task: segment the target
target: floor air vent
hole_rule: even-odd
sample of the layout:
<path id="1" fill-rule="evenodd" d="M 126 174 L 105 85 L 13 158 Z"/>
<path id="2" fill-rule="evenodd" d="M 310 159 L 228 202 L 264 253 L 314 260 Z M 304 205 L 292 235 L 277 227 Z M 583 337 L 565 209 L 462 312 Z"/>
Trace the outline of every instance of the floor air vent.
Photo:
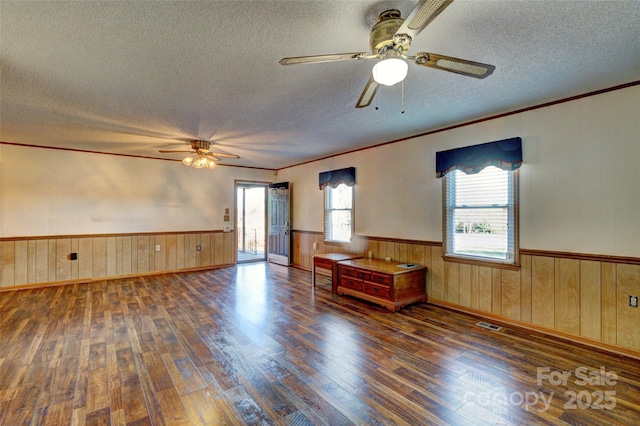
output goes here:
<path id="1" fill-rule="evenodd" d="M 475 325 L 494 331 L 498 331 L 502 329 L 502 327 L 492 324 L 485 322 L 480 322 Z"/>

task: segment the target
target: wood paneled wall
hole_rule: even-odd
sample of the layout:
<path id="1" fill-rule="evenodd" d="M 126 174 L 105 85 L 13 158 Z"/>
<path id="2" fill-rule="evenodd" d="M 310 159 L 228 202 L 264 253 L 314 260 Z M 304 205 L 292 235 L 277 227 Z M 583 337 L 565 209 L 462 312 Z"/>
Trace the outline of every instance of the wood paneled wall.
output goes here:
<path id="1" fill-rule="evenodd" d="M 382 238 L 357 237 L 352 244 L 342 245 L 324 244 L 322 233 L 294 231 L 294 265 L 309 270 L 313 254 L 332 252 L 344 252 L 361 254 L 366 257 L 370 250 L 374 259 L 390 257 L 397 263 L 419 263 L 427 266 L 427 293 L 430 301 L 522 325 L 552 332 L 567 337 L 575 337 L 582 341 L 640 352 L 640 308 L 629 307 L 629 295 L 640 296 L 640 259 L 620 259 L 588 255 L 521 250 L 521 268 L 517 271 L 443 261 L 441 243 L 388 240 Z M 312 250 L 314 242 L 318 249 Z"/>
<path id="2" fill-rule="evenodd" d="M 206 232 L 72 236 L 12 239 L 0 239 L 0 288 L 27 285 L 89 280 L 107 277 L 119 277 L 234 264 L 236 259 L 235 248 L 235 232 L 210 231 Z M 77 253 L 77 260 L 70 260 L 70 253 Z M 202 250 L 197 250 L 198 244 Z M 156 251 L 158 245 L 160 250 Z"/>

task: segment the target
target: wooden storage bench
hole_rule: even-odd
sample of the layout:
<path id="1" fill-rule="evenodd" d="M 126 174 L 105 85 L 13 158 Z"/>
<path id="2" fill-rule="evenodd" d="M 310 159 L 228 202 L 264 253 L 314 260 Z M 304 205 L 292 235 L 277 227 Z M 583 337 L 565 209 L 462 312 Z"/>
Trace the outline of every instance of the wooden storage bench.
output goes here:
<path id="1" fill-rule="evenodd" d="M 394 312 L 408 304 L 427 300 L 426 289 L 426 267 L 418 265 L 410 267 L 400 267 L 396 262 L 388 262 L 377 259 L 354 259 L 337 262 L 338 270 L 338 282 L 337 293 L 341 295 L 345 294 L 360 298 L 380 305 Z"/>

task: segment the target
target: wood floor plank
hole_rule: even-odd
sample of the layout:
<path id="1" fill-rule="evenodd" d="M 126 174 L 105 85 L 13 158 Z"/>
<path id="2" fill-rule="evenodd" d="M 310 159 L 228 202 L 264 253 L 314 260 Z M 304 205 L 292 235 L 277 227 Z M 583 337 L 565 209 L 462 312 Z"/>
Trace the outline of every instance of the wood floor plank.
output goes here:
<path id="1" fill-rule="evenodd" d="M 130 348 L 123 348 L 115 351 L 115 359 L 117 366 L 117 377 L 122 380 L 132 375 L 136 374 L 137 370 L 135 363 L 133 350 Z"/>
<path id="2" fill-rule="evenodd" d="M 190 393 L 180 397 L 180 399 L 185 409 L 186 416 L 190 424 L 195 425 L 220 424 L 225 417 L 225 413 L 221 410 L 220 406 L 208 390 L 205 389 Z"/>
<path id="3" fill-rule="evenodd" d="M 109 407 L 105 407 L 105 408 L 92 412 L 86 415 L 85 420 L 87 425 L 107 425 L 111 424 L 111 411 Z"/>
<path id="4" fill-rule="evenodd" d="M 67 400 L 60 403 L 51 405 L 37 410 L 33 419 L 32 420 L 32 424 L 43 425 L 49 425 L 53 426 L 70 424 L 72 416 L 72 400 Z"/>
<path id="5" fill-rule="evenodd" d="M 91 415 L 95 411 L 101 410 L 109 407 L 109 397 L 107 376 L 107 372 L 106 368 L 100 368 L 98 369 L 89 371 L 88 375 L 87 396 L 88 394 L 87 403 L 87 415 Z"/>
<path id="6" fill-rule="evenodd" d="M 480 318 L 424 303 L 414 304 L 394 313 L 359 299 L 331 294 L 329 286 L 312 287 L 310 272 L 266 263 L 257 263 L 199 272 L 101 281 L 57 287 L 0 292 L 0 425 L 42 424 L 219 425 L 289 424 L 294 425 L 540 424 L 575 425 L 635 425 L 640 415 L 640 371 L 637 360 L 503 324 L 501 331 L 490 331 L 476 326 Z M 474 305 L 508 300 L 510 287 L 485 300 L 479 295 L 458 295 Z M 532 294 L 544 286 L 540 263 L 535 265 Z M 459 291 L 480 291 L 486 278 L 481 274 Z M 580 373 L 601 379 L 617 377 L 609 383 L 581 383 Z M 607 390 L 614 406 L 597 407 L 598 396 Z M 541 322 L 545 314 L 535 303 L 532 314 Z M 564 383 L 553 382 L 563 371 L 571 375 Z"/>
<path id="7" fill-rule="evenodd" d="M 154 392 L 160 392 L 174 386 L 170 376 L 159 353 L 151 351 L 143 353 L 141 356 L 142 361 L 149 375 Z"/>
<path id="8" fill-rule="evenodd" d="M 170 388 L 157 394 L 157 395 L 163 419 L 165 420 L 167 425 L 190 425 L 189 417 L 183 406 L 180 396 L 174 388 Z"/>
<path id="9" fill-rule="evenodd" d="M 131 375 L 122 380 L 120 384 L 122 405 L 125 416 L 125 420 L 128 424 L 134 422 L 149 420 L 149 415 L 145 401 L 145 398 L 140 379 L 137 375 Z"/>

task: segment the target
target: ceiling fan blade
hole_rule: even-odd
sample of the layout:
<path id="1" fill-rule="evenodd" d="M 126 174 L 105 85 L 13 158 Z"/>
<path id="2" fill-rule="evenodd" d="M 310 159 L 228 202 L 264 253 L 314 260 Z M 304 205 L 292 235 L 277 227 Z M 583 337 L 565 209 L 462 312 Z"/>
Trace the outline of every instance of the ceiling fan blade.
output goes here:
<path id="1" fill-rule="evenodd" d="M 159 153 L 167 153 L 171 154 L 178 153 L 191 153 L 195 151 L 189 150 L 184 150 L 186 151 L 178 150 L 160 150 Z"/>
<path id="2" fill-rule="evenodd" d="M 453 57 L 430 53 L 425 52 L 421 52 L 416 54 L 413 59 L 416 64 L 424 66 L 438 69 L 480 79 L 485 78 L 492 74 L 495 69 L 495 65 L 486 64 L 468 60 L 461 59 Z"/>
<path id="3" fill-rule="evenodd" d="M 211 153 L 212 152 L 208 152 L 204 154 L 204 156 L 213 160 L 214 161 L 221 161 L 221 158 L 219 158 Z"/>
<path id="4" fill-rule="evenodd" d="M 234 159 L 238 159 L 240 158 L 238 155 L 222 153 L 220 152 L 211 152 L 212 155 L 219 157 L 230 158 Z"/>
<path id="5" fill-rule="evenodd" d="M 366 85 L 361 95 L 356 104 L 356 108 L 362 108 L 366 107 L 370 105 L 377 92 L 379 85 L 374 79 L 372 75 Z"/>
<path id="6" fill-rule="evenodd" d="M 396 34 L 407 34 L 413 39 L 448 6 L 454 0 L 420 0 L 405 19 L 403 23 L 396 32 Z"/>
<path id="7" fill-rule="evenodd" d="M 347 60 L 355 60 L 366 59 L 376 57 L 365 52 L 361 52 L 359 53 L 347 53 L 323 55 L 293 57 L 282 58 L 279 62 L 282 65 L 292 65 L 299 64 L 320 63 Z"/>

